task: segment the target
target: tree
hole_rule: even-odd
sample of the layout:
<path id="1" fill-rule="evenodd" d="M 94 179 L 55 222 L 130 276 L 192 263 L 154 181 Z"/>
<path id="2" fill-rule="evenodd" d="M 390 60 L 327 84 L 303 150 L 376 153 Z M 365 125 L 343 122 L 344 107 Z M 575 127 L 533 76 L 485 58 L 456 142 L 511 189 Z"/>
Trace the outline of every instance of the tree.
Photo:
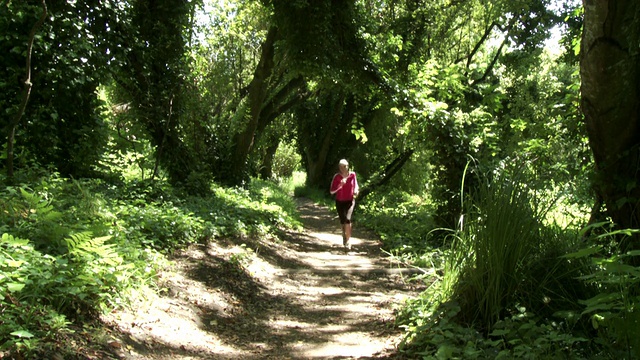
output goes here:
<path id="1" fill-rule="evenodd" d="M 640 87 L 640 3 L 632 0 L 608 1 L 584 0 L 584 28 L 582 37 L 580 71 L 582 83 L 581 87 L 582 95 L 581 106 L 584 113 L 587 131 L 596 167 L 595 189 L 604 201 L 608 213 L 618 228 L 640 228 Z M 623 249 L 640 249 L 640 238 L 636 237 L 631 238 L 623 245 Z"/>
<path id="2" fill-rule="evenodd" d="M 495 138 L 487 135 L 496 134 L 491 124 L 499 111 L 501 74 L 513 64 L 508 61 L 515 59 L 525 60 L 538 57 L 548 30 L 557 19 L 545 7 L 546 1 L 535 0 L 486 2 L 473 0 L 452 2 L 410 0 L 389 2 L 365 1 L 363 7 L 369 21 L 364 23 L 362 36 L 368 40 L 368 56 L 392 84 L 390 92 L 379 92 L 380 96 L 372 96 L 368 108 L 376 108 L 376 125 L 372 128 L 386 128 L 385 138 L 368 136 L 369 142 L 358 148 L 381 150 L 365 154 L 372 178 L 386 178 L 395 172 L 386 171 L 394 164 L 411 164 L 406 155 L 417 153 L 420 159 L 429 159 L 433 170 L 431 178 L 432 194 L 438 206 L 436 217 L 442 226 L 453 226 L 460 214 L 460 186 L 470 154 L 488 168 L 496 163 Z M 468 191 L 473 180 L 468 177 L 465 185 Z M 355 111 L 362 118 L 364 113 Z"/>
<path id="3" fill-rule="evenodd" d="M 194 53 L 198 60 L 206 65 L 209 74 L 199 77 L 205 81 L 200 86 L 202 100 L 206 98 L 212 109 L 203 113 L 205 128 L 213 131 L 205 131 L 206 157 L 213 166 L 217 180 L 228 185 L 241 185 L 252 175 L 258 175 L 257 169 L 267 169 L 269 164 L 254 166 L 252 160 L 260 157 L 254 155 L 261 152 L 258 146 L 266 148 L 267 153 L 275 151 L 279 140 L 275 137 L 261 138 L 271 124 L 305 97 L 304 74 L 290 60 L 290 48 L 283 44 L 283 33 L 271 12 L 269 5 L 263 6 L 256 2 L 248 1 L 235 3 L 221 2 L 208 4 L 210 18 L 201 30 L 205 38 Z M 262 159 L 268 162 L 271 156 L 266 156 Z"/>
<path id="4" fill-rule="evenodd" d="M 353 139 L 349 139 L 350 134 L 347 130 L 353 116 L 354 106 L 354 97 L 343 91 L 326 87 L 318 90 L 303 104 L 297 107 L 295 112 L 297 136 L 303 163 L 307 174 L 306 185 L 311 187 L 327 189 L 332 175 L 336 169 L 336 165 L 340 157 L 348 157 L 349 147 L 353 147 Z"/>
<path id="5" fill-rule="evenodd" d="M 278 35 L 278 29 L 271 26 L 261 48 L 261 57 L 255 69 L 253 78 L 246 89 L 248 106 L 247 121 L 241 124 L 242 128 L 236 134 L 234 138 L 234 146 L 230 165 L 235 167 L 234 171 L 229 172 L 229 179 L 231 184 L 239 185 L 246 179 L 248 167 L 248 157 L 259 137 L 264 131 L 266 127 L 280 115 L 302 100 L 302 96 L 297 93 L 304 88 L 304 82 L 302 76 L 286 70 L 285 64 L 277 61 L 280 57 L 276 53 L 275 43 Z"/>
<path id="6" fill-rule="evenodd" d="M 8 118 L 16 119 L 21 110 L 18 92 L 23 81 L 26 54 L 32 51 L 30 71 L 33 90 L 29 97 L 29 104 L 24 109 L 24 114 L 19 122 L 0 119 L 7 134 L 12 134 L 15 128 L 16 165 L 37 162 L 46 166 L 53 166 L 64 175 L 79 177 L 92 175 L 106 143 L 106 134 L 101 112 L 102 103 L 96 95 L 96 89 L 106 77 L 108 70 L 107 65 L 106 40 L 108 36 L 106 23 L 112 11 L 110 6 L 99 6 L 97 0 L 80 0 L 73 2 L 52 2 L 47 4 L 47 20 L 42 25 L 30 47 L 28 37 L 31 28 L 42 12 L 42 5 L 37 2 L 10 2 L 3 6 L 3 11 L 0 15 L 0 28 L 5 35 L 0 47 L 1 51 L 0 60 L 0 102 Z"/>
<path id="7" fill-rule="evenodd" d="M 115 54 L 111 64 L 119 95 L 119 100 L 130 104 L 130 110 L 141 123 L 146 127 L 156 151 L 156 164 L 153 176 L 157 176 L 160 168 L 165 169 L 173 183 L 184 182 L 199 163 L 183 141 L 181 131 L 185 126 L 186 77 L 189 72 L 189 65 L 187 60 L 188 36 L 195 7 L 200 2 L 179 0 L 163 1 L 134 0 L 125 6 L 120 18 L 113 19 L 111 24 L 113 37 L 117 39 L 110 50 Z"/>

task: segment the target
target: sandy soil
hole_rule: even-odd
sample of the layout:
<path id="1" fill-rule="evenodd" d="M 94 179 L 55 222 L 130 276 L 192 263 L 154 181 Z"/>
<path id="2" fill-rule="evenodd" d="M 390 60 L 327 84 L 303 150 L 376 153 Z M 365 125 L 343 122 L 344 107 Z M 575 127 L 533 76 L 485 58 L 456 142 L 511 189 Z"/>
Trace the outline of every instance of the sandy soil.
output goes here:
<path id="1" fill-rule="evenodd" d="M 163 286 L 166 290 L 137 303 L 134 310 L 113 312 L 102 319 L 111 329 L 107 343 L 121 359 L 165 360 L 172 359 L 377 359 L 400 358 L 395 349 L 403 334 L 394 325 L 394 308 L 408 297 L 415 296 L 423 287 L 423 283 L 408 281 L 410 270 L 397 268 L 381 254 L 379 241 L 371 234 L 355 226 L 352 241 L 354 248 L 348 252 L 342 247 L 338 221 L 332 212 L 302 198 L 298 204 L 305 228 L 303 232 L 285 233 L 277 239 L 233 239 L 190 248 L 176 255 L 174 268 L 163 274 Z"/>

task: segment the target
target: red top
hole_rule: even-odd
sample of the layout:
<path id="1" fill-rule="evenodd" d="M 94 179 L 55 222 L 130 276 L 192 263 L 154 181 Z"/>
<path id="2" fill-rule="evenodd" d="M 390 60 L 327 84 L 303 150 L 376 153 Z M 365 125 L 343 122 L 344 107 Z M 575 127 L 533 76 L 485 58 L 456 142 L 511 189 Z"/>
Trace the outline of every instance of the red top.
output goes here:
<path id="1" fill-rule="evenodd" d="M 359 193 L 359 189 L 355 172 L 350 172 L 346 179 L 344 185 L 341 185 L 341 181 L 346 178 L 339 173 L 335 174 L 331 184 L 330 193 L 336 195 L 336 200 L 341 201 L 349 201 L 353 200 L 355 194 Z"/>

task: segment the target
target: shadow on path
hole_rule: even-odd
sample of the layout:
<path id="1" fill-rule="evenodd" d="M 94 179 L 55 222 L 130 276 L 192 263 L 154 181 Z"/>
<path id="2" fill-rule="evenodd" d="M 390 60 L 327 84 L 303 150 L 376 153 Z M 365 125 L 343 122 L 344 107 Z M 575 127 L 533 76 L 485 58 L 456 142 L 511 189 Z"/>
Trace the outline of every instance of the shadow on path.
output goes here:
<path id="1" fill-rule="evenodd" d="M 176 270 L 165 278 L 166 294 L 142 305 L 137 313 L 118 312 L 108 320 L 114 328 L 126 335 L 120 358 L 132 359 L 389 359 L 395 356 L 395 347 L 402 334 L 393 325 L 394 307 L 408 297 L 414 296 L 424 287 L 422 282 L 408 282 L 404 271 L 394 271 L 380 251 L 380 242 L 364 229 L 355 228 L 353 234 L 354 251 L 347 252 L 342 247 L 338 221 L 332 212 L 306 199 L 296 199 L 305 230 L 301 233 L 288 232 L 279 239 L 266 239 L 251 241 L 231 239 L 233 247 L 223 248 L 218 242 L 205 246 L 194 246 L 176 256 Z M 230 251 L 240 243 L 246 243 L 253 251 L 251 257 Z"/>

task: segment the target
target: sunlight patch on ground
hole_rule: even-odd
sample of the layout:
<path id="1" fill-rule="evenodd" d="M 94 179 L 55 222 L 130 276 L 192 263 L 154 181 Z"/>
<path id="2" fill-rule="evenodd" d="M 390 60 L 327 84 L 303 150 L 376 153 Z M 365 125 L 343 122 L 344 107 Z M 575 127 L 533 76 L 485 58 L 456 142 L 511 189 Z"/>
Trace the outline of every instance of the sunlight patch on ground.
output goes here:
<path id="1" fill-rule="evenodd" d="M 186 347 L 196 352 L 213 353 L 220 351 L 240 357 L 244 356 L 242 351 L 226 345 L 212 333 L 205 330 L 207 324 L 202 324 L 201 317 L 201 311 L 195 307 L 187 306 L 169 298 L 157 297 L 147 301 L 144 306 L 139 308 L 136 313 L 126 312 L 114 312 L 106 317 L 108 321 L 117 319 L 121 331 L 129 334 L 131 338 L 140 344 L 147 346 L 151 344 L 162 344 L 177 351 Z M 136 356 L 135 351 L 131 349 L 129 354 Z"/>
<path id="2" fill-rule="evenodd" d="M 322 344 L 312 345 L 306 344 L 303 346 L 294 346 L 294 350 L 297 354 L 297 358 L 311 359 L 316 358 L 328 358 L 340 354 L 341 358 L 348 356 L 357 358 L 362 357 L 370 357 L 376 355 L 381 347 L 384 347 L 384 344 L 369 337 L 367 333 L 361 332 L 345 332 L 337 327 L 333 327 L 328 329 L 335 334 L 329 342 Z"/>
<path id="3" fill-rule="evenodd" d="M 333 234 L 325 233 L 313 232 L 309 232 L 308 234 L 313 237 L 326 242 L 342 245 L 342 236 Z"/>
<path id="4" fill-rule="evenodd" d="M 273 281 L 279 276 L 281 272 L 268 262 L 264 260 L 258 256 L 252 256 L 249 263 L 244 268 L 251 274 L 263 280 Z"/>
<path id="5" fill-rule="evenodd" d="M 308 235 L 317 239 L 324 242 L 338 246 L 342 246 L 342 236 L 339 234 L 334 234 L 318 232 L 309 232 Z M 363 244 L 362 240 L 355 237 L 350 238 L 350 243 L 355 246 Z"/>
<path id="6" fill-rule="evenodd" d="M 313 255 L 301 260 L 319 273 L 330 271 L 363 271 L 379 269 L 379 266 L 375 266 L 372 262 L 366 260 L 360 257 L 352 256 L 345 254 L 338 255 L 327 253 L 309 253 Z M 293 270 L 294 273 L 297 270 Z"/>
<path id="7" fill-rule="evenodd" d="M 316 325 L 318 324 L 305 322 L 290 320 L 273 320 L 272 323 L 274 327 L 286 329 L 295 329 L 296 331 L 305 332 L 305 330 L 311 329 L 315 332 L 340 333 L 350 330 L 347 325 L 338 325 L 320 326 Z"/>
<path id="8" fill-rule="evenodd" d="M 316 301 L 320 297 L 331 295 L 336 295 L 343 294 L 345 290 L 338 288 L 334 287 L 322 286 L 318 287 L 310 286 L 305 286 L 304 288 L 300 288 L 294 289 L 299 296 L 301 296 L 300 299 L 303 299 L 302 296 L 306 295 L 306 298 Z"/>

